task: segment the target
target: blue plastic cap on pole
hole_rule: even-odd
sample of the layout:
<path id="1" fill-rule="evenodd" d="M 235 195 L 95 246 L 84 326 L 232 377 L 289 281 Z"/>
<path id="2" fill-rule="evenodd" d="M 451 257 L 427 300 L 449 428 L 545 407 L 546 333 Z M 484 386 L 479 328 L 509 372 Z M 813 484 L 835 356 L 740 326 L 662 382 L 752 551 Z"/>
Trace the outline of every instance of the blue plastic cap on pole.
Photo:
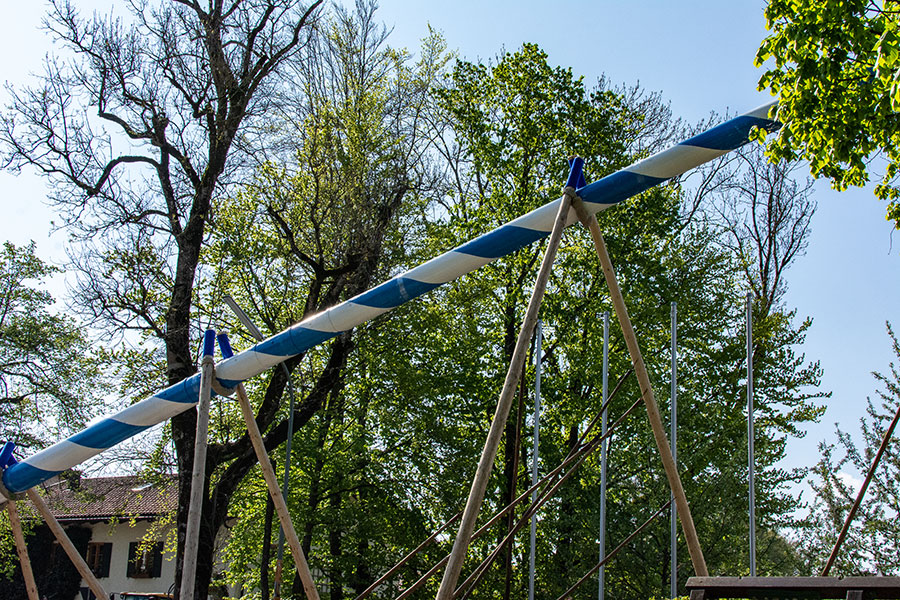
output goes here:
<path id="1" fill-rule="evenodd" d="M 0 471 L 2 471 L 18 462 L 13 455 L 16 446 L 14 442 L 6 441 L 0 449 Z"/>
<path id="2" fill-rule="evenodd" d="M 229 338 L 226 332 L 222 331 L 217 334 L 217 339 L 221 354 L 224 359 L 231 358 L 234 354 L 233 350 L 231 346 Z"/>
<path id="3" fill-rule="evenodd" d="M 585 180 L 583 174 L 583 170 L 584 162 L 583 158 L 575 156 L 569 160 L 570 172 L 566 183 L 566 187 L 570 187 L 577 190 L 579 188 L 585 186 Z"/>
<path id="4" fill-rule="evenodd" d="M 214 330 L 209 329 L 205 331 L 203 341 L 203 357 L 213 357 L 215 349 L 216 334 Z"/>

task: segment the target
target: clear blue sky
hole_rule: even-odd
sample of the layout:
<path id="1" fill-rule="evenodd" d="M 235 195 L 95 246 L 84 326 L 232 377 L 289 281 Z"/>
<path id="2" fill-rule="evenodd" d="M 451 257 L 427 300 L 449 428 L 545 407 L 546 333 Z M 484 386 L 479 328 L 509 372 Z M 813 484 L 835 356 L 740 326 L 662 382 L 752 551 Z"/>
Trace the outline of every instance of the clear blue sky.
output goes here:
<path id="1" fill-rule="evenodd" d="M 549 9 L 547 3 L 451 1 L 432 4 L 407 0 L 384 0 L 379 14 L 394 30 L 390 42 L 415 50 L 429 23 L 444 34 L 450 46 L 468 59 L 491 58 L 504 48 L 514 49 L 524 42 L 536 42 L 548 52 L 553 63 L 571 67 L 590 83 L 604 73 L 613 83 L 639 84 L 668 98 L 676 115 L 695 122 L 711 112 L 743 112 L 768 101 L 768 95 L 756 91 L 757 71 L 751 62 L 764 31 L 762 0 L 718 0 L 618 2 L 562 0 Z M 853 429 L 874 386 L 871 370 L 886 370 L 891 357 L 883 322 L 893 320 L 900 328 L 900 241 L 892 248 L 892 227 L 884 219 L 884 206 L 866 189 L 837 194 L 821 183 L 815 196 L 819 206 L 808 251 L 789 272 L 787 304 L 815 321 L 803 350 L 809 358 L 820 360 L 825 371 L 823 387 L 834 392 L 822 424 L 811 429 L 807 439 L 791 443 L 788 466 L 812 464 L 817 459 L 816 445 L 820 439 L 834 440 L 833 423 Z M 35 238 L 42 256 L 64 258 L 64 236 L 48 237 L 50 214 L 41 204 L 46 190 L 38 178 L 24 174 L 17 178 L 0 172 L 4 206 L 0 238 L 22 243 Z M 44 6 L 38 2 L 17 2 L 4 5 L 3 34 L 0 38 L 0 79 L 20 84 L 29 71 L 38 71 L 43 55 L 50 49 L 47 38 L 36 29 Z M 87 6 L 109 6 L 97 0 Z"/>

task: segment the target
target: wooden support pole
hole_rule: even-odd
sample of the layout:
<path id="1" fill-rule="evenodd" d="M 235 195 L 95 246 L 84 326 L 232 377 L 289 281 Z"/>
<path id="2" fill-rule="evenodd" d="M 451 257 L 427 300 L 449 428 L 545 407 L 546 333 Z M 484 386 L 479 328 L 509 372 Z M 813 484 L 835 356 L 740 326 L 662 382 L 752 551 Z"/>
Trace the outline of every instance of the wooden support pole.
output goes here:
<path id="1" fill-rule="evenodd" d="M 679 518 L 681 523 L 696 576 L 708 576 L 708 571 L 693 521 L 688 503 L 666 435 L 657 404 L 655 400 L 649 378 L 616 276 L 596 217 L 588 214 L 580 198 L 576 198 L 573 205 L 580 220 L 589 230 L 606 279 L 611 297 L 635 371 L 654 437 L 675 502 Z"/>
<path id="2" fill-rule="evenodd" d="M 572 465 L 577 466 L 588 448 L 583 447 L 586 437 L 596 424 L 600 417 L 599 413 L 591 422 L 563 462 L 558 465 L 508 505 L 497 513 L 477 530 L 472 535 L 471 540 L 478 539 L 492 527 L 496 522 L 530 496 L 534 494 L 532 504 L 537 502 L 536 491 L 551 482 L 566 468 Z M 445 565 L 451 555 L 448 554 L 411 586 L 401 593 L 395 600 L 404 600 L 415 592 L 430 579 L 439 568 Z M 611 400 L 617 393 L 631 371 L 629 371 L 619 379 L 614 389 L 602 407 L 600 413 L 606 410 Z M 629 409 L 617 422 L 621 422 L 633 409 Z M 541 492 L 542 497 L 546 495 L 546 490 Z M 525 511 L 530 515 L 530 508 Z"/>
<path id="3" fill-rule="evenodd" d="M 271 498 L 276 510 L 281 526 L 289 545 L 294 562 L 302 582 L 308 600 L 320 600 L 298 537 L 291 520 L 286 503 L 283 497 L 272 465 L 266 450 L 251 406 L 243 384 L 238 384 L 236 388 L 236 394 L 248 432 L 251 441 L 259 462 Z"/>
<path id="4" fill-rule="evenodd" d="M 7 504 L 7 508 L 10 524 L 14 537 L 17 552 L 21 567 L 27 593 L 29 600 L 39 600 L 38 592 L 25 541 L 16 505 L 16 501 L 9 497 Z"/>
<path id="5" fill-rule="evenodd" d="M 820 577 L 827 577 L 836 559 L 841 546 L 849 530 L 851 524 L 862 502 L 868 487 L 873 477 L 890 439 L 900 419 L 900 407 L 899 405 L 889 426 L 884 434 L 878 450 L 870 466 L 865 479 L 858 493 L 855 501 L 848 514 L 828 559 L 826 564 L 821 573 Z"/>
<path id="6" fill-rule="evenodd" d="M 211 352 L 203 356 L 201 367 L 201 376 L 193 460 L 188 516 L 183 553 L 183 565 L 180 592 L 180 599 L 185 600 L 194 600 L 197 561 L 198 557 L 200 523 L 203 507 L 206 474 L 205 470 L 207 454 L 209 413 L 212 381 L 214 372 L 214 362 Z M 210 344 L 210 350 L 214 347 Z"/>
<path id="7" fill-rule="evenodd" d="M 76 548 L 43 499 L 34 488 L 27 490 L 28 497 L 45 521 L 60 545 L 90 589 L 98 600 L 109 598 L 99 581 Z"/>
<path id="8" fill-rule="evenodd" d="M 559 245 L 575 189 L 567 187 L 562 198 L 526 312 L 498 401 L 496 409 L 477 469 L 445 572 L 435 600 L 452 600 L 456 587 L 497 453 L 500 440 L 509 414 L 510 406 L 516 390 L 546 285 Z"/>

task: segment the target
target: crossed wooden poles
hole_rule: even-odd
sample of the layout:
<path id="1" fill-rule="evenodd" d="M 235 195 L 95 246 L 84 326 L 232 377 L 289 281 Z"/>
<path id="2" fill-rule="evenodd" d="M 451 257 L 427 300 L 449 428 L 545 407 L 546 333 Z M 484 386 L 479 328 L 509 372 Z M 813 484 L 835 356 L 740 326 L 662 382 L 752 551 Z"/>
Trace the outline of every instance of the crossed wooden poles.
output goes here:
<path id="1" fill-rule="evenodd" d="M 629 350 L 654 435 L 684 530 L 695 572 L 703 577 L 708 574 L 687 501 L 667 440 L 643 360 L 596 218 L 588 213 L 575 192 L 584 162 L 577 157 L 572 162 L 570 174 L 526 312 L 487 438 L 436 599 L 451 600 L 457 593 L 456 587 L 487 485 L 527 352 L 527 348 L 570 209 L 574 209 L 580 220 L 589 229 L 609 287 L 611 296 Z M 204 340 L 196 442 L 180 595 L 182 599 L 193 599 L 199 524 L 204 487 L 209 405 L 212 388 L 222 395 L 236 395 L 269 491 L 307 597 L 311 600 L 318 600 L 319 596 L 267 453 L 248 398 L 241 383 L 232 390 L 219 389 L 215 383 L 213 353 L 215 339 L 213 331 L 207 331 Z M 107 597 L 102 587 L 35 490 L 30 489 L 28 495 L 55 533 L 72 561 L 98 599 Z M 38 600 L 37 594 L 14 501 L 10 500 L 8 508 L 30 600 Z M 226 335 L 219 333 L 218 340 L 224 359 L 233 355 Z"/>
<path id="2" fill-rule="evenodd" d="M 708 573 L 689 507 L 653 393 L 649 378 L 618 282 L 596 217 L 589 213 L 575 191 L 583 166 L 582 158 L 573 158 L 570 172 L 508 370 L 464 510 L 444 526 L 443 530 L 459 518 L 459 527 L 435 600 L 450 600 L 473 589 L 483 573 L 477 570 L 459 589 L 457 585 L 469 544 L 487 525 L 475 533 L 475 525 L 522 370 L 529 342 L 570 210 L 574 210 L 580 221 L 589 230 L 630 355 L 650 424 L 683 529 L 695 574 L 707 578 Z M 205 476 L 209 405 L 212 390 L 224 396 L 236 396 L 267 486 L 305 592 L 309 600 L 320 600 L 314 582 L 243 385 L 239 383 L 232 389 L 223 389 L 216 383 L 213 353 L 216 337 L 214 332 L 206 331 L 204 341 L 197 429 L 180 598 L 190 600 L 194 598 L 198 535 Z M 109 597 L 36 490 L 32 487 L 27 494 L 92 592 L 99 598 Z M 0 488 L 8 500 L 6 504 L 29 600 L 39 600 L 14 495 Z M 218 341 L 223 358 L 233 355 L 227 335 L 219 333 Z M 11 459 L 12 449 L 8 443 L 0 452 L 0 462 Z M 885 435 L 882 447 L 886 444 L 900 415 L 900 411 Z M 666 505 L 619 546 L 625 544 L 664 509 Z M 843 536 L 836 545 L 826 571 L 833 561 Z M 562 598 L 593 573 L 593 569 L 565 594 Z M 870 478 L 881 455 L 880 451 L 870 470 Z M 390 574 L 392 570 L 369 588 L 368 592 Z M 537 505 L 526 511 L 526 517 L 538 509 Z M 421 544 L 420 548 L 434 539 L 437 533 Z M 847 520 L 854 518 L 855 505 Z"/>

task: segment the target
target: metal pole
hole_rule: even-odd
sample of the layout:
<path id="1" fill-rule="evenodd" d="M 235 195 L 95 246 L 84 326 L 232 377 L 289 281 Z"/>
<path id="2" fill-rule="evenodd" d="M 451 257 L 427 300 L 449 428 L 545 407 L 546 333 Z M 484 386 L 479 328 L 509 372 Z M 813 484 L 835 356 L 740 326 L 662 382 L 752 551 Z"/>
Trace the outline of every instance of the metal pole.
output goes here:
<path id="1" fill-rule="evenodd" d="M 670 426 L 671 448 L 673 459 L 677 463 L 677 303 L 673 301 L 671 305 L 671 388 L 670 392 L 671 400 Z M 670 510 L 670 541 L 671 545 L 670 554 L 670 598 L 677 598 L 677 512 L 674 506 L 674 495 L 670 495 L 673 504 Z"/>
<path id="2" fill-rule="evenodd" d="M 748 423 L 748 469 L 749 491 L 749 511 L 750 577 L 756 577 L 756 527 L 755 504 L 754 430 L 753 381 L 753 336 L 752 305 L 753 299 L 752 292 L 748 292 L 746 298 L 746 335 L 747 357 L 747 385 L 746 389 L 747 397 Z"/>
<path id="3" fill-rule="evenodd" d="M 183 564 L 180 593 L 179 597 L 183 600 L 194 600 L 197 559 L 198 559 L 200 523 L 203 507 L 208 436 L 209 412 L 212 380 L 214 372 L 215 331 L 207 330 L 204 335 L 203 354 L 201 365 L 201 380 L 197 416 L 190 495 L 183 554 Z"/>
<path id="4" fill-rule="evenodd" d="M 539 438 L 540 419 L 542 352 L 542 320 L 538 319 L 535 333 L 535 392 L 533 426 L 532 487 L 537 484 L 538 476 Z M 536 514 L 531 516 L 530 531 L 529 580 L 529 600 L 534 600 L 535 590 L 536 535 Z M 532 493 L 532 504 L 537 501 L 537 488 Z"/>
<path id="5" fill-rule="evenodd" d="M 296 396 L 290 372 L 283 361 L 281 367 L 286 378 L 289 396 L 290 400 L 287 437 L 285 447 L 285 461 L 282 492 L 285 501 L 287 503 L 290 485 L 290 474 L 294 423 L 295 401 Z M 261 341 L 265 338 L 259 329 L 230 295 L 225 295 L 223 299 L 244 326 L 256 340 Z M 279 532 L 277 552 L 274 596 L 276 600 L 280 599 L 280 594 L 283 575 L 283 561 L 285 538 L 283 527 L 279 526 Z"/>
<path id="6" fill-rule="evenodd" d="M 603 411 L 601 419 L 601 435 L 604 439 L 601 443 L 601 476 L 600 509 L 599 559 L 602 564 L 598 571 L 598 600 L 604 600 L 605 594 L 605 573 L 606 547 L 607 513 L 606 497 L 607 491 L 608 441 L 607 436 L 608 431 L 608 406 Z M 602 405 L 606 404 L 608 397 L 608 376 L 609 338 L 609 311 L 603 311 L 603 340 L 602 363 Z"/>

